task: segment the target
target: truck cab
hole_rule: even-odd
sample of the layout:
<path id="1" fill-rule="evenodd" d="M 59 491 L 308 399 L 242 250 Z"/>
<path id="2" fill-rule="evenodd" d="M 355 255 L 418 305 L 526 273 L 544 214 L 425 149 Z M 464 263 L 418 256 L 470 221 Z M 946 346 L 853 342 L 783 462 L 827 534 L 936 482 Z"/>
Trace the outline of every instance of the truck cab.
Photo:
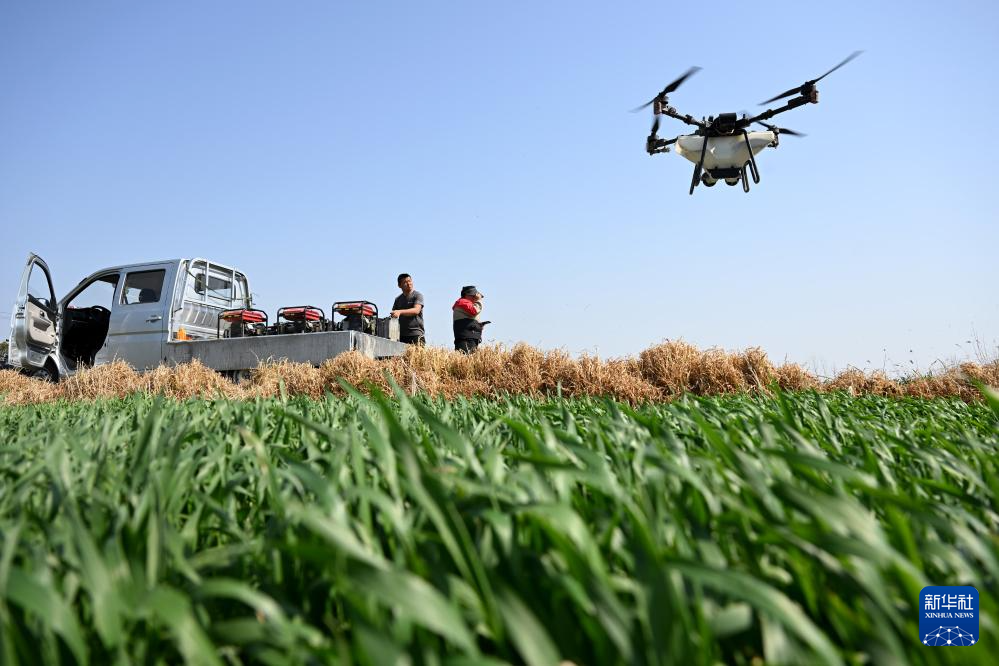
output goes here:
<path id="1" fill-rule="evenodd" d="M 38 255 L 30 254 L 26 263 L 12 317 L 8 364 L 29 373 L 56 380 L 70 376 L 79 369 L 122 359 L 138 370 L 152 369 L 165 360 L 165 344 L 174 339 L 200 340 L 216 338 L 218 314 L 224 309 L 250 307 L 251 299 L 247 277 L 234 268 L 200 258 L 157 261 L 101 269 L 82 280 L 67 294 L 57 301 L 48 265 Z"/>

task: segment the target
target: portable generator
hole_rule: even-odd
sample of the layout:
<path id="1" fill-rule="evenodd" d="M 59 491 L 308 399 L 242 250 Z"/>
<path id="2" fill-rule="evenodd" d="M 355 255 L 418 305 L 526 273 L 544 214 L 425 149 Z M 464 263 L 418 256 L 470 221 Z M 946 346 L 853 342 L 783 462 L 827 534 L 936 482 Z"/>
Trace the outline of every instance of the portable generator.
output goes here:
<path id="1" fill-rule="evenodd" d="M 316 306 L 305 305 L 280 308 L 277 313 L 275 324 L 267 329 L 269 334 L 283 334 L 321 332 L 327 330 L 327 321 L 324 311 Z"/>
<path id="2" fill-rule="evenodd" d="M 360 300 L 356 301 L 333 302 L 332 313 L 341 315 L 344 319 L 332 325 L 331 330 L 348 331 L 355 331 L 376 335 L 376 324 L 378 312 L 377 305 L 369 301 Z"/>
<path id="3" fill-rule="evenodd" d="M 243 308 L 237 309 L 224 310 L 218 314 L 217 329 L 217 337 L 222 338 L 234 338 L 266 335 L 268 331 L 268 317 L 265 311 L 254 309 Z M 226 327 L 223 332 L 222 323 L 226 321 Z"/>

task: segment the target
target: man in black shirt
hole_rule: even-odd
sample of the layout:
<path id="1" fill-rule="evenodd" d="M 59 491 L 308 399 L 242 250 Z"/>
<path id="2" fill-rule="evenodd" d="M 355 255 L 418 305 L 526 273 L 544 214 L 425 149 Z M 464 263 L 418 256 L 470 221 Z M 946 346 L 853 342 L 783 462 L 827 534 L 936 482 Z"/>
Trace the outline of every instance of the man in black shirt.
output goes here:
<path id="1" fill-rule="evenodd" d="M 422 314 L 424 299 L 421 293 L 414 289 L 412 277 L 408 274 L 404 273 L 398 276 L 397 283 L 402 292 L 394 301 L 391 317 L 399 317 L 400 327 L 400 340 L 408 344 L 425 345 L 425 339 L 424 320 Z"/>

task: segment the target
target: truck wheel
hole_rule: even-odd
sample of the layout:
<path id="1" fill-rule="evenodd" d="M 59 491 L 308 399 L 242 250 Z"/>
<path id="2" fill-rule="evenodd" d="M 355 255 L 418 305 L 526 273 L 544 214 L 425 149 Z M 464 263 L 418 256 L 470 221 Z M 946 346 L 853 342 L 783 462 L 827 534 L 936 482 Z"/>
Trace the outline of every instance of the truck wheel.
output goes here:
<path id="1" fill-rule="evenodd" d="M 59 379 L 58 373 L 51 364 L 46 364 L 45 366 L 32 372 L 30 376 L 51 383 L 57 383 Z"/>
<path id="2" fill-rule="evenodd" d="M 248 382 L 252 376 L 252 371 L 248 369 L 239 370 L 231 371 L 229 375 L 230 379 L 237 385 Z"/>

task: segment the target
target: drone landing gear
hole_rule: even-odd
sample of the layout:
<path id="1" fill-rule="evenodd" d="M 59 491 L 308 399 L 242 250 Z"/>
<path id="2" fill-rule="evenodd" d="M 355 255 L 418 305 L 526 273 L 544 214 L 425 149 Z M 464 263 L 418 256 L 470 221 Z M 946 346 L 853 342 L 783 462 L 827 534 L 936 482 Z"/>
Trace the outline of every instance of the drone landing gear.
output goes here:
<path id="1" fill-rule="evenodd" d="M 734 186 L 741 180 L 744 192 L 748 193 L 750 189 L 749 176 L 755 184 L 759 184 L 760 176 L 748 135 L 747 130 L 742 131 L 749 158 L 741 167 L 716 168 L 704 170 L 703 166 L 709 137 L 704 137 L 701 154 L 695 167 L 689 192 L 691 196 L 696 186 L 702 183 L 709 187 L 714 185 L 719 180 L 724 180 L 728 185 Z"/>
<path id="2" fill-rule="evenodd" d="M 738 173 L 738 180 L 741 180 L 744 192 L 749 194 L 750 186 L 748 175 L 752 177 L 754 183 L 758 184 L 760 181 L 759 173 L 754 160 L 749 160 L 740 168 L 731 170 Z M 747 176 L 747 170 L 748 169 L 749 173 Z"/>
<path id="3" fill-rule="evenodd" d="M 752 175 L 754 183 L 759 185 L 760 179 L 759 172 L 755 161 L 755 157 L 749 140 L 748 133 L 744 128 L 742 132 L 749 157 L 749 161 L 743 165 L 742 171 L 743 171 L 744 190 L 748 193 L 749 189 L 748 183 L 745 179 L 745 175 L 746 165 L 749 165 Z"/>
<path id="4" fill-rule="evenodd" d="M 705 159 L 709 137 L 705 136 L 702 145 L 702 149 L 699 160 L 695 167 L 691 184 L 688 194 L 692 195 L 696 186 L 697 186 L 700 180 L 704 161 Z"/>

